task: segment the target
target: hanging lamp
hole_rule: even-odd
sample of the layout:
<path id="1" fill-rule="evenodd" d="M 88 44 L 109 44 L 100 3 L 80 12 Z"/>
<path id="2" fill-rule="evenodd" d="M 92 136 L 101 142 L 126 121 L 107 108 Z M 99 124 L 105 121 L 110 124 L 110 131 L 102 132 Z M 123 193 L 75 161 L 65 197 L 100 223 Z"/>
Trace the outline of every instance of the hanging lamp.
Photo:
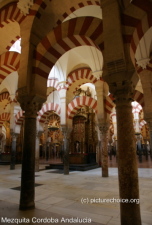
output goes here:
<path id="1" fill-rule="evenodd" d="M 55 116 L 55 112 L 53 111 L 53 117 L 52 115 L 53 119 L 53 122 L 50 124 L 48 124 L 48 130 L 51 131 L 55 131 L 59 130 L 59 128 L 56 118 L 54 116 Z"/>

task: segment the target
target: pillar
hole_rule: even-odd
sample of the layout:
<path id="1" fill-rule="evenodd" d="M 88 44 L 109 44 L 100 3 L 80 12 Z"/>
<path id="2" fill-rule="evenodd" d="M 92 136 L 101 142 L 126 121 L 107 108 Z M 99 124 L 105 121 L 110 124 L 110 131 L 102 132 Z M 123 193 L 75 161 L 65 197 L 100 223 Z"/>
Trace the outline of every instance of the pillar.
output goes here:
<path id="1" fill-rule="evenodd" d="M 96 153 L 97 153 L 96 157 L 96 161 L 99 167 L 100 165 L 101 167 L 101 153 L 100 148 L 101 142 L 99 139 L 96 147 Z"/>
<path id="2" fill-rule="evenodd" d="M 108 177 L 108 142 L 107 138 L 108 130 L 108 125 L 105 121 L 105 123 L 99 123 L 99 129 L 101 133 L 101 163 L 102 177 Z"/>
<path id="3" fill-rule="evenodd" d="M 139 192 L 138 175 L 136 155 L 135 141 L 134 132 L 133 121 L 131 101 L 132 92 L 131 82 L 127 81 L 123 82 L 118 84 L 119 85 L 114 84 L 111 90 L 115 97 L 116 110 L 117 120 L 117 135 L 118 139 L 117 144 L 118 152 L 118 167 L 119 185 L 119 189 L 120 199 L 128 199 L 129 202 L 132 199 L 139 199 Z M 132 203 L 124 203 L 120 202 L 121 220 L 121 225 L 141 225 L 140 208 L 140 204 Z"/>
<path id="4" fill-rule="evenodd" d="M 152 97 L 152 71 L 145 69 L 143 69 L 139 74 L 143 90 L 144 98 L 144 109 L 143 107 L 144 113 L 144 118 L 148 124 L 150 132 L 150 155 L 152 159 L 152 102 L 150 100 Z"/>
<path id="5" fill-rule="evenodd" d="M 21 210 L 25 210 L 35 208 L 35 204 L 34 200 L 35 194 L 35 150 L 36 130 L 36 121 L 37 113 L 40 108 L 38 103 L 28 100 L 30 101 L 25 102 L 22 105 L 23 110 L 25 111 L 24 132 L 23 152 L 22 161 L 21 183 L 20 202 L 19 209 Z"/>
<path id="6" fill-rule="evenodd" d="M 62 126 L 62 132 L 64 137 L 63 148 L 64 148 L 63 157 L 64 171 L 64 175 L 69 175 L 69 141 L 71 130 L 71 129 L 65 126 Z"/>
<path id="7" fill-rule="evenodd" d="M 142 163 L 142 150 L 141 141 L 141 137 L 140 133 L 138 134 L 136 134 L 137 144 L 138 153 L 139 157 L 139 162 Z"/>
<path id="8" fill-rule="evenodd" d="M 15 134 L 14 132 L 11 134 L 12 138 L 11 153 L 10 169 L 10 170 L 14 170 L 15 169 L 16 157 L 16 144 L 17 134 Z"/>
<path id="9" fill-rule="evenodd" d="M 151 120 L 149 119 L 147 120 L 150 134 L 150 156 L 152 160 L 152 118 Z"/>
<path id="10" fill-rule="evenodd" d="M 39 143 L 40 143 L 39 139 L 42 133 L 43 132 L 38 132 L 37 130 L 36 134 L 36 138 L 35 151 L 35 172 L 39 172 L 39 147 L 40 149 Z"/>

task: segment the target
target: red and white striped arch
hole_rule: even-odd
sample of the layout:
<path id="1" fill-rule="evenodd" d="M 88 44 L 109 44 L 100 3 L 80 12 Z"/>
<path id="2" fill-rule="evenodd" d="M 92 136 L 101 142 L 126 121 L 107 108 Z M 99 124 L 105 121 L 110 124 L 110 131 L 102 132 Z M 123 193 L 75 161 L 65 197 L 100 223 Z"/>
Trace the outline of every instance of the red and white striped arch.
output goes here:
<path id="1" fill-rule="evenodd" d="M 21 24 L 23 20 L 27 17 L 22 14 L 24 13 L 21 13 L 19 8 L 17 6 L 17 2 L 15 2 L 13 3 L 7 4 L 7 5 L 0 9 L 0 28 L 2 28 L 7 24 L 11 22 L 18 22 L 16 23 Z M 41 15 L 40 14 L 38 11 L 39 7 L 40 8 L 44 9 L 46 7 L 45 3 L 41 0 L 35 0 L 35 2 L 32 8 L 30 8 L 28 16 L 33 16 L 33 20 L 35 15 L 38 18 L 40 18 Z M 14 38 L 12 34 L 12 39 L 6 48 L 8 51 L 15 42 L 17 40 L 20 38 L 19 34 L 16 36 Z"/>
<path id="2" fill-rule="evenodd" d="M 143 108 L 144 106 L 144 97 L 143 93 L 139 92 L 141 91 L 135 90 L 132 97 L 134 100 L 135 101 L 137 101 Z M 111 98 L 111 100 L 114 100 L 112 93 L 111 95 L 110 93 L 109 98 Z"/>
<path id="3" fill-rule="evenodd" d="M 104 100 L 104 111 L 108 114 L 110 114 L 111 113 L 113 108 L 115 105 L 112 100 L 111 97 L 107 96 Z"/>
<path id="4" fill-rule="evenodd" d="M 140 70 L 143 68 L 138 68 L 136 64 L 135 58 L 135 54 L 140 41 L 145 34 L 150 28 L 152 25 L 151 11 L 152 7 L 152 2 L 148 0 L 142 1 L 144 0 L 133 0 L 128 6 L 121 16 L 121 22 L 124 29 L 123 30 L 123 37 L 124 43 L 130 45 L 130 53 L 132 61 L 135 67 Z M 136 14 L 133 14 L 133 12 L 136 12 Z"/>
<path id="5" fill-rule="evenodd" d="M 39 43 L 35 56 L 35 65 L 34 72 L 39 75 L 42 76 L 47 79 L 49 73 L 51 69 L 58 59 L 66 52 L 76 47 L 85 45 L 89 46 L 93 46 L 99 49 L 99 50 L 103 50 L 103 41 L 102 32 L 103 28 L 102 21 L 99 19 L 91 17 L 81 17 L 79 18 L 75 18 L 63 23 L 56 28 L 55 28 L 53 32 L 51 32 Z"/>
<path id="6" fill-rule="evenodd" d="M 144 106 L 144 97 L 143 93 L 142 93 L 137 90 L 135 90 L 133 95 L 133 99 L 139 103 L 143 108 Z"/>
<path id="7" fill-rule="evenodd" d="M 135 114 L 139 114 L 142 109 L 141 105 L 138 103 L 132 107 L 132 113 Z"/>
<path id="8" fill-rule="evenodd" d="M 58 82 L 58 79 L 54 78 L 51 78 L 49 79 L 48 79 L 47 83 L 47 87 L 53 87 L 57 89 L 58 91 L 59 87 Z"/>
<path id="9" fill-rule="evenodd" d="M 88 79 L 91 83 L 95 83 L 97 80 L 92 74 L 92 72 L 90 68 L 80 68 L 82 69 L 78 69 L 73 71 L 69 74 L 67 78 L 67 82 L 68 86 L 70 86 L 76 81 L 82 79 Z"/>
<path id="10" fill-rule="evenodd" d="M 110 114 L 112 110 L 112 109 L 115 105 L 113 101 L 114 99 L 111 93 L 110 95 L 105 98 L 107 99 L 104 99 L 104 108 L 106 113 Z M 133 96 L 134 101 L 137 101 L 143 108 L 144 106 L 144 97 L 143 93 L 139 92 L 140 91 L 135 90 Z"/>
<path id="11" fill-rule="evenodd" d="M 5 79 L 7 75 L 8 75 L 14 71 L 17 71 L 19 67 L 20 61 L 20 54 L 15 52 L 7 52 L 3 54 L 0 57 L 0 83 Z"/>
<path id="12" fill-rule="evenodd" d="M 17 36 L 12 39 L 14 40 L 11 40 L 11 41 L 7 47 L 5 48 L 8 50 L 9 52 L 9 50 L 15 42 L 19 39 L 20 39 L 20 36 L 17 35 Z"/>
<path id="13" fill-rule="evenodd" d="M 131 47 L 130 49 L 132 61 L 133 61 L 134 65 L 136 65 L 135 58 L 135 56 L 136 50 L 138 46 L 140 41 L 144 35 L 152 26 L 151 11 L 149 14 L 149 9 L 145 9 L 146 13 L 145 15 L 139 23 L 134 32 L 131 40 Z M 152 8 L 152 3 L 151 3 L 147 1 L 146 5 L 147 4 L 150 4 L 150 8 Z M 145 8 L 143 4 L 145 3 L 142 3 L 141 9 L 144 10 Z M 138 72 L 141 72 L 139 71 L 143 68 L 141 68 L 140 67 Z M 140 3 L 142 2 L 140 1 L 139 1 Z"/>
<path id="14" fill-rule="evenodd" d="M 15 21 L 19 23 L 19 24 L 27 17 L 22 14 L 24 13 L 21 13 L 19 8 L 17 6 L 17 2 L 15 2 L 7 5 L 0 9 L 0 27 L 3 27 L 5 23 L 8 24 L 10 20 L 11 21 L 13 22 Z M 44 0 L 35 0 L 34 4 L 29 11 L 28 17 L 29 16 L 35 16 L 35 14 L 37 18 L 40 18 L 40 13 L 38 13 L 38 11 L 41 7 L 44 10 L 46 8 L 46 4 L 42 1 Z"/>
<path id="15" fill-rule="evenodd" d="M 111 137 L 114 133 L 114 126 L 112 121 L 112 117 L 110 116 L 109 122 L 110 124 L 109 129 Z"/>
<path id="16" fill-rule="evenodd" d="M 56 79 L 48 79 L 47 87 L 53 87 L 57 89 L 59 92 L 61 89 L 65 89 L 68 90 L 71 85 L 75 82 L 79 80 L 81 81 L 81 84 L 78 85 L 80 86 L 85 83 L 87 82 L 90 82 L 94 84 L 94 83 L 98 81 L 92 74 L 92 70 L 89 68 L 80 68 L 75 70 L 70 73 L 69 74 L 67 78 L 67 81 L 65 85 L 63 85 L 63 88 L 59 83 L 58 85 L 58 80 Z M 50 90 L 49 95 L 51 92 Z M 102 78 L 99 79 L 102 80 Z M 84 81 L 85 79 L 85 82 Z"/>
<path id="17" fill-rule="evenodd" d="M 6 113 L 2 113 L 0 116 L 0 127 L 2 127 L 5 121 L 9 121 L 10 119 L 10 113 L 4 112 Z"/>
<path id="18" fill-rule="evenodd" d="M 55 111 L 59 116 L 61 113 L 61 106 L 60 108 L 59 104 L 53 103 L 47 103 L 43 105 L 42 109 L 38 112 L 38 117 L 36 118 L 40 121 L 38 122 L 44 123 L 47 117 L 50 113 L 50 111 L 54 110 L 52 111 Z"/>
<path id="19" fill-rule="evenodd" d="M 61 17 L 61 18 L 58 19 L 57 23 L 58 25 L 62 23 L 62 21 L 68 17 L 69 16 L 69 12 L 70 10 L 70 14 L 75 12 L 76 10 L 84 7 L 90 5 L 95 5 L 100 6 L 100 4 L 99 0 L 89 0 L 91 1 L 85 0 L 81 0 L 83 1 L 79 2 L 69 9 L 69 11 L 64 12 Z M 53 0 L 49 0 L 51 1 Z"/>
<path id="20" fill-rule="evenodd" d="M 57 25 L 60 25 L 63 21 L 65 19 L 72 13 L 73 13 L 78 9 L 82 8 L 86 6 L 97 5 L 95 6 L 100 6 L 100 1 L 98 0 L 81 0 L 79 3 L 78 1 L 76 2 L 71 1 L 71 5 L 70 3 L 69 8 L 67 4 L 64 4 L 64 0 L 61 1 L 63 1 L 62 3 L 62 7 L 63 11 L 65 9 L 66 11 L 61 12 L 61 11 L 60 7 L 56 7 L 59 8 L 59 13 L 56 9 L 56 13 L 58 14 L 57 20 L 58 19 L 56 22 Z M 52 5 L 46 5 L 42 0 L 38 0 L 36 1 L 40 6 L 39 11 L 38 11 L 36 16 L 37 16 L 38 20 L 42 15 L 44 11 L 45 14 L 45 7 L 46 9 L 46 6 L 48 11 L 48 7 L 52 8 Z M 55 0 L 49 0 L 53 5 L 56 4 Z M 45 20 L 44 17 L 43 19 Z"/>
<path id="21" fill-rule="evenodd" d="M 8 100 L 9 101 L 10 100 L 10 96 L 9 92 L 4 92 L 0 94 L 0 102 L 2 102 L 4 100 Z"/>
<path id="22" fill-rule="evenodd" d="M 96 114 L 97 112 L 97 101 L 94 99 L 90 97 L 86 96 L 83 96 L 76 98 L 68 104 L 67 111 L 68 116 L 71 120 L 73 118 L 79 108 L 83 106 L 88 106 L 92 108 L 95 112 Z"/>
<path id="23" fill-rule="evenodd" d="M 145 120 L 141 119 L 143 120 L 141 120 L 139 126 L 141 130 L 142 128 L 145 124 L 147 124 Z"/>
<path id="24" fill-rule="evenodd" d="M 19 8 L 18 8 L 16 3 L 13 3 L 9 4 L 4 7 L 0 10 L 0 26 L 1 28 L 4 27 L 5 23 L 8 24 L 10 20 L 11 21 L 13 22 L 15 21 L 19 23 L 20 23 L 24 20 L 25 16 L 21 13 L 20 12 Z"/>
<path id="25" fill-rule="evenodd" d="M 26 111 L 21 110 L 16 114 L 15 119 L 15 123 L 18 125 L 22 125 L 24 120 L 24 112 Z"/>

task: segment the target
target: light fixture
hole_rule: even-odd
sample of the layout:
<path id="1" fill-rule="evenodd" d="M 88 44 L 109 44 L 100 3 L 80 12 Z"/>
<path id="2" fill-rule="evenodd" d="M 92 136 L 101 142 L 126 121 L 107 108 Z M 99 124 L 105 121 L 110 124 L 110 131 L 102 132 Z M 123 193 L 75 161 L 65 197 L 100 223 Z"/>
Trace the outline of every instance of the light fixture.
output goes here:
<path id="1" fill-rule="evenodd" d="M 59 126 L 56 118 L 55 119 L 55 115 L 56 115 L 54 111 L 53 110 L 52 117 L 53 122 L 48 124 L 48 130 L 51 131 L 55 131 L 59 130 Z"/>

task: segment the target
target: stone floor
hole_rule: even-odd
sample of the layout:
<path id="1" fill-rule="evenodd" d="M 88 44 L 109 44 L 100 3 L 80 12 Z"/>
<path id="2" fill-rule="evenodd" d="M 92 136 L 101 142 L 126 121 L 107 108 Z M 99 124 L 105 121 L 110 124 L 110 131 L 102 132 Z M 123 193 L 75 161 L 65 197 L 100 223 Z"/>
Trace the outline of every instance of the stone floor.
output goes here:
<path id="1" fill-rule="evenodd" d="M 41 165 L 41 171 L 35 173 L 35 181 L 36 185 L 35 190 L 35 203 L 36 207 L 34 210 L 24 211 L 19 211 L 20 186 L 21 166 L 17 165 L 15 170 L 9 170 L 9 166 L 4 166 L 0 166 L 0 224 L 39 224 L 71 224 L 112 225 L 120 225 L 120 220 L 119 203 L 100 203 L 96 202 L 106 199 L 119 199 L 118 186 L 118 173 L 117 168 L 109 168 L 109 178 L 101 178 L 101 168 L 83 172 L 73 171 L 68 175 L 63 175 L 59 170 L 43 170 L 45 165 Z M 140 199 L 141 207 L 142 225 L 152 225 L 152 168 L 139 168 Z M 16 219 L 22 218 L 22 220 L 12 223 L 8 220 L 11 218 Z M 72 218 L 77 218 L 81 219 L 82 218 L 84 222 L 78 221 L 73 222 Z"/>

